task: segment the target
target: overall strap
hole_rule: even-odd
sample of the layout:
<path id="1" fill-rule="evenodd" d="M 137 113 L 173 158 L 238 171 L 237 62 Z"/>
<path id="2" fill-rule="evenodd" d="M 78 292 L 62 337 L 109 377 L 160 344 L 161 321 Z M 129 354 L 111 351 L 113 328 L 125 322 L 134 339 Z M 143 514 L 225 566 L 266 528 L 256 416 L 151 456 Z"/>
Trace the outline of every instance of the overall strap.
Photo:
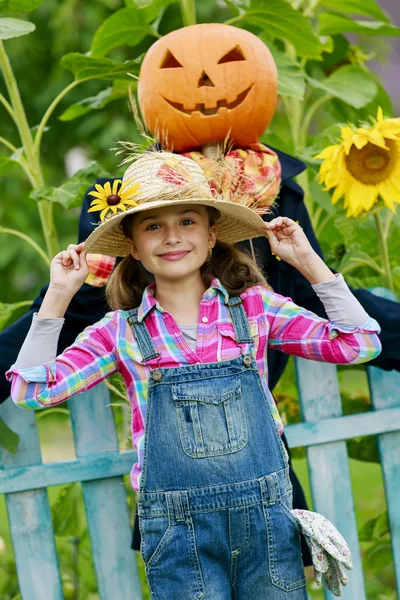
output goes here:
<path id="1" fill-rule="evenodd" d="M 137 342 L 143 358 L 144 363 L 160 356 L 160 353 L 157 352 L 144 320 L 140 322 L 138 320 L 138 308 L 128 311 L 128 321 L 132 329 L 133 334 Z"/>
<path id="2" fill-rule="evenodd" d="M 228 301 L 228 306 L 232 320 L 236 336 L 237 342 L 240 344 L 249 343 L 253 343 L 253 340 L 250 334 L 248 318 L 243 306 L 242 301 L 240 297 L 230 297 Z"/>

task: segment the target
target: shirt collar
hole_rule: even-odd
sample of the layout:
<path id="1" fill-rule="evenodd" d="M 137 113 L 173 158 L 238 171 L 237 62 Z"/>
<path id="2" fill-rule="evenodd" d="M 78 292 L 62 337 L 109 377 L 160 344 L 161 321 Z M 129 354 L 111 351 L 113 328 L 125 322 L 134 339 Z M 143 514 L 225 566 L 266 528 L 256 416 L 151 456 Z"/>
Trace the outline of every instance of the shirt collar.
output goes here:
<path id="1" fill-rule="evenodd" d="M 145 288 L 142 296 L 142 300 L 138 310 L 138 320 L 140 323 L 153 308 L 155 308 L 163 314 L 164 310 L 160 305 L 154 296 L 155 288 L 155 284 L 153 283 Z M 204 293 L 203 300 L 212 300 L 219 293 L 222 297 L 224 302 L 227 303 L 229 299 L 229 294 L 221 283 L 218 278 L 212 278 L 211 285 Z"/>

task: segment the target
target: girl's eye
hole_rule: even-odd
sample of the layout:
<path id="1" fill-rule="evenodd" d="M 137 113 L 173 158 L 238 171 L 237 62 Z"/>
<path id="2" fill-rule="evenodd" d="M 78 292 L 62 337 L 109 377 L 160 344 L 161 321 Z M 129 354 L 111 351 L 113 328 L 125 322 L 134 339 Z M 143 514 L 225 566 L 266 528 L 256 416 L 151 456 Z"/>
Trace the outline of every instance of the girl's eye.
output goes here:
<path id="1" fill-rule="evenodd" d="M 193 224 L 193 221 L 190 219 L 184 219 L 182 222 L 183 225 L 189 225 Z"/>
<path id="2" fill-rule="evenodd" d="M 158 227 L 159 229 L 159 225 L 155 224 L 152 224 L 150 225 L 145 229 L 148 230 L 152 231 L 157 229 Z"/>

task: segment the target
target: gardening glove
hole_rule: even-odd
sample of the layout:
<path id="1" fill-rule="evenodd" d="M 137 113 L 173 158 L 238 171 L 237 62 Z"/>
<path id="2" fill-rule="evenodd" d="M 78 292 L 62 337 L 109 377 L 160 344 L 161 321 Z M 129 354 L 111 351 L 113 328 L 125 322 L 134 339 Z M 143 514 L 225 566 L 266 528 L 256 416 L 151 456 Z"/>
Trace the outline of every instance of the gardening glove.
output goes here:
<path id="1" fill-rule="evenodd" d="M 348 584 L 348 578 L 342 566 L 349 570 L 353 568 L 350 550 L 345 540 L 331 522 L 320 514 L 304 510 L 295 509 L 291 511 L 292 514 L 300 524 L 301 530 L 309 547 L 312 557 L 314 569 L 315 581 L 319 586 L 323 580 L 326 587 L 336 596 L 341 596 L 341 587 Z"/>

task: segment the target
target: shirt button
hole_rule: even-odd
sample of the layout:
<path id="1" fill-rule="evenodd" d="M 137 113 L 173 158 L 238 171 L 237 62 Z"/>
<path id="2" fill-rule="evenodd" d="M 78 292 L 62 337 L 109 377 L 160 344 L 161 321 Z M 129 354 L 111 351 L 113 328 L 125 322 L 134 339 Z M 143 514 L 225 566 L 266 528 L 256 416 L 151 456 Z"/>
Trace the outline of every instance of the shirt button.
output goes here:
<path id="1" fill-rule="evenodd" d="M 203 318 L 201 319 L 203 323 L 207 323 L 208 322 L 208 318 L 204 316 L 205 317 L 201 317 Z"/>

